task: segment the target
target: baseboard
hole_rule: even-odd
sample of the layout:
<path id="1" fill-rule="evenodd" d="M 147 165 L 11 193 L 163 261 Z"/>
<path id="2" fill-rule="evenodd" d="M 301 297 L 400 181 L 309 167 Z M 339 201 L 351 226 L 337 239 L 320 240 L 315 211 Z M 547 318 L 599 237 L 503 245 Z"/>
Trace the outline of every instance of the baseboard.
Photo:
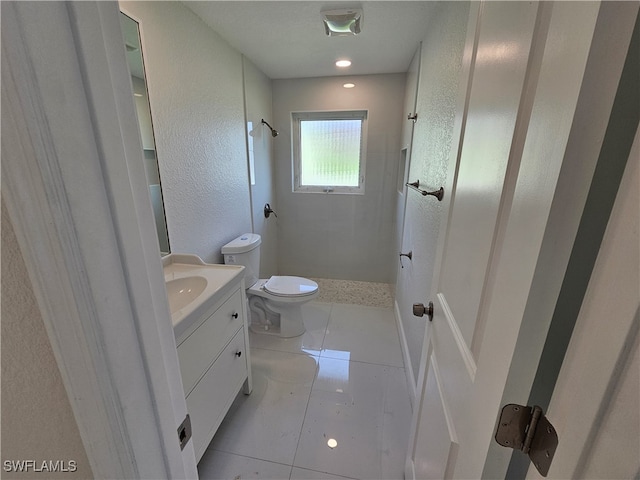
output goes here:
<path id="1" fill-rule="evenodd" d="M 408 459 L 405 465 L 404 478 L 406 480 L 416 480 L 415 467 L 415 466 L 414 462 Z"/>
<path id="2" fill-rule="evenodd" d="M 399 335 L 405 368 L 405 371 L 411 406 L 412 410 L 413 410 L 417 393 L 417 387 L 413 371 L 406 338 L 397 301 L 394 300 L 394 314 Z"/>

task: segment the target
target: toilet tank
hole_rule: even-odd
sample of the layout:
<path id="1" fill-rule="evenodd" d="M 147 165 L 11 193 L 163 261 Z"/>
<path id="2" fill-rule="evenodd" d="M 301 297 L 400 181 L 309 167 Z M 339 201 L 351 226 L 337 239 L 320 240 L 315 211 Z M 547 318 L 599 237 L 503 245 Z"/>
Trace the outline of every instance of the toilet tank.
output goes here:
<path id="1" fill-rule="evenodd" d="M 248 288 L 254 284 L 259 279 L 260 257 L 260 250 L 261 238 L 259 234 L 248 233 L 242 235 L 231 241 L 222 247 L 221 252 L 223 254 L 225 264 L 230 265 L 241 265 L 245 267 L 245 287 Z"/>

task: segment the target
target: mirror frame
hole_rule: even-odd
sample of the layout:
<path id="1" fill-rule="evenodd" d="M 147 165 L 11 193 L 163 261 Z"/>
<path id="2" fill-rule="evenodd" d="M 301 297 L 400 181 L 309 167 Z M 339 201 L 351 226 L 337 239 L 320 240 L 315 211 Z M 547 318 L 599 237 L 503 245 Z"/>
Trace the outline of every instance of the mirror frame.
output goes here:
<path id="1" fill-rule="evenodd" d="M 154 214 L 160 252 L 162 256 L 167 255 L 171 252 L 161 179 L 157 150 L 157 145 L 147 78 L 147 70 L 145 66 L 142 27 L 140 21 L 124 9 L 120 8 L 120 23 L 126 50 L 127 61 L 131 82 L 132 92 L 136 110 L 140 132 L 140 138 L 146 175 L 149 189 L 149 194 Z M 128 50 L 130 43 L 126 39 L 127 34 L 122 27 L 125 18 L 135 23 L 137 28 L 137 45 L 130 46 L 138 49 Z M 136 51 L 140 58 L 142 78 L 133 75 L 130 56 Z M 135 85 L 134 78 L 141 80 L 143 85 Z"/>

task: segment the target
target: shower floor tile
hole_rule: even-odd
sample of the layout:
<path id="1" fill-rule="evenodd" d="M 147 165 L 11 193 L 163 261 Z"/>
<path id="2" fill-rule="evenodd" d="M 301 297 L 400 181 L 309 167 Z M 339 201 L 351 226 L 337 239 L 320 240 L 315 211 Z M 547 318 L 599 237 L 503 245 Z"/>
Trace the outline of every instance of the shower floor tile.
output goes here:
<path id="1" fill-rule="evenodd" d="M 382 283 L 332 279 L 312 278 L 319 285 L 319 295 L 317 300 L 321 302 L 382 307 L 393 307 L 394 287 L 390 284 Z"/>

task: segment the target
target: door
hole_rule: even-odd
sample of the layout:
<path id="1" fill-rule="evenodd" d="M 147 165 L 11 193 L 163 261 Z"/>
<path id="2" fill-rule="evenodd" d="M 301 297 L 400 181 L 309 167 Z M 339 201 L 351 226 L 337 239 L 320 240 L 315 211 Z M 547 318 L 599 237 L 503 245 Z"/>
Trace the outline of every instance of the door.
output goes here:
<path id="1" fill-rule="evenodd" d="M 486 326 L 487 281 L 495 272 L 495 260 L 501 253 L 500 238 L 508 205 L 501 205 L 502 199 L 517 179 L 517 159 L 508 155 L 521 133 L 515 130 L 518 114 L 527 115 L 519 109 L 527 75 L 528 58 L 533 45 L 538 5 L 515 2 L 507 4 L 485 3 L 479 10 L 475 19 L 471 18 L 467 34 L 475 55 L 471 61 L 468 105 L 459 161 L 456 166 L 457 176 L 446 190 L 451 197 L 448 222 L 441 227 L 445 232 L 439 259 L 441 267 L 439 277 L 433 284 L 435 315 L 427 330 L 419 379 L 418 394 L 422 400 L 414 410 L 422 422 L 413 439 L 415 444 L 409 478 L 481 478 L 483 459 L 477 440 L 465 440 L 474 435 L 475 423 L 470 416 L 481 413 L 470 401 L 477 394 L 478 361 L 487 343 L 482 333 Z M 501 59 L 499 55 L 510 47 L 512 56 Z M 486 427 L 494 428 L 492 418 Z M 482 418 L 488 420 L 488 415 L 481 414 Z"/>
<path id="2" fill-rule="evenodd" d="M 587 87 L 581 92 L 600 8 L 598 3 L 565 4 L 561 3 L 487 2 L 472 10 L 467 35 L 468 65 L 462 68 L 470 75 L 464 101 L 462 137 L 450 163 L 446 191 L 451 201 L 439 235 L 438 256 L 431 297 L 435 310 L 425 336 L 405 474 L 405 478 L 481 478 L 487 469 L 495 471 L 489 451 L 508 376 L 514 375 L 514 354 L 524 319 L 531 319 L 535 332 L 523 354 L 538 359 L 549 323 L 545 315 L 536 316 L 536 300 L 560 288 L 597 157 L 597 145 L 584 151 L 579 163 L 570 155 L 577 134 L 571 130 L 581 121 L 599 122 L 595 117 L 578 116 L 578 107 L 590 96 Z M 524 383 L 535 373 L 525 361 L 520 373 Z M 607 72 L 613 75 L 622 68 L 618 64 Z M 603 95 L 612 97 L 611 92 L 598 90 Z"/>

